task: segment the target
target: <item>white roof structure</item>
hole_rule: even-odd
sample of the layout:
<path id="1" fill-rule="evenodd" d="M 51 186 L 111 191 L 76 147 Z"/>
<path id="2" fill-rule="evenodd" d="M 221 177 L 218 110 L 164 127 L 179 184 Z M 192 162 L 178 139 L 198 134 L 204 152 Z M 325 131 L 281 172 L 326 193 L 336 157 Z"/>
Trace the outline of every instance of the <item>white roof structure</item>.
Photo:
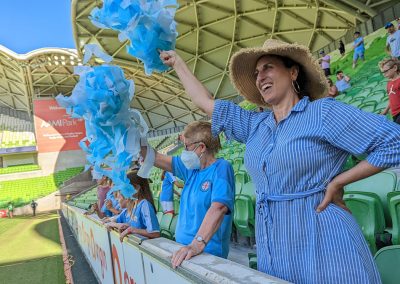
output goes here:
<path id="1" fill-rule="evenodd" d="M 240 0 L 179 0 L 180 5 L 175 16 L 178 32 L 176 50 L 188 64 L 196 77 L 203 82 L 216 99 L 232 99 L 239 96 L 229 81 L 228 66 L 230 58 L 234 52 L 244 47 L 260 46 L 268 38 L 275 38 L 290 42 L 296 42 L 307 45 L 313 52 L 338 39 L 357 24 L 374 16 L 383 9 L 396 3 L 397 0 Z M 39 49 L 24 55 L 19 55 L 0 46 L 0 103 L 15 109 L 31 111 L 33 97 L 54 96 L 60 93 L 69 95 L 78 79 L 72 75 L 74 66 L 79 65 L 84 44 L 95 43 L 101 46 L 106 52 L 114 57 L 113 63 L 122 66 L 126 77 L 135 81 L 136 87 L 135 97 L 132 103 L 132 107 L 139 109 L 142 113 L 151 130 L 158 130 L 181 126 L 203 117 L 203 113 L 191 103 L 174 72 L 155 73 L 151 76 L 145 76 L 142 63 L 126 53 L 127 42 L 119 42 L 116 32 L 97 28 L 90 21 L 88 17 L 93 8 L 102 4 L 101 0 L 71 0 L 71 14 L 76 50 L 66 49 Z"/>

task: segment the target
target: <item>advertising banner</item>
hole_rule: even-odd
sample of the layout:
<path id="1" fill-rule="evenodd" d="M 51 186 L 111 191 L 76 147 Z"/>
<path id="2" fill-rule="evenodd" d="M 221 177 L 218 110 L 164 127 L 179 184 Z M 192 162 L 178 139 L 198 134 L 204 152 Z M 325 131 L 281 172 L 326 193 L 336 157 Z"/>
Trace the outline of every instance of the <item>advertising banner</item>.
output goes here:
<path id="1" fill-rule="evenodd" d="M 113 276 L 111 254 L 109 244 L 108 231 L 100 224 L 87 218 L 83 214 L 72 209 L 68 210 L 68 217 L 70 225 L 82 249 L 94 272 L 101 283 L 113 283 Z"/>
<path id="2" fill-rule="evenodd" d="M 80 140 L 86 136 L 84 121 L 83 119 L 73 119 L 67 114 L 65 109 L 60 107 L 54 99 L 41 99 L 33 101 L 34 121 L 38 151 L 39 153 L 50 152 L 55 152 L 73 150 L 79 150 L 80 148 L 78 144 Z"/>
<path id="3" fill-rule="evenodd" d="M 145 284 L 144 273 L 142 261 L 142 255 L 139 250 L 139 249 L 125 241 L 121 243 L 119 238 L 119 234 L 115 232 L 111 232 L 110 235 L 111 243 L 114 274 L 115 284 Z"/>

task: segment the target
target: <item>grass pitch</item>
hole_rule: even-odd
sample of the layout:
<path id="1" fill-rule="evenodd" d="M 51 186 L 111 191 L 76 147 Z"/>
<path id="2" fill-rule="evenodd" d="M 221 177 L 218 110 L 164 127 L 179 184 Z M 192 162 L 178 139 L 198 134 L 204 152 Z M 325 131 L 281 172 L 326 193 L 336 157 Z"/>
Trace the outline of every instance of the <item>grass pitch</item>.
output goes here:
<path id="1" fill-rule="evenodd" d="M 12 219 L 0 219 L 0 283 L 14 284 L 25 283 L 33 284 L 52 283 L 65 283 L 62 255 L 62 249 L 60 244 L 58 226 L 58 214 L 40 214 L 35 217 L 27 216 L 15 217 Z"/>

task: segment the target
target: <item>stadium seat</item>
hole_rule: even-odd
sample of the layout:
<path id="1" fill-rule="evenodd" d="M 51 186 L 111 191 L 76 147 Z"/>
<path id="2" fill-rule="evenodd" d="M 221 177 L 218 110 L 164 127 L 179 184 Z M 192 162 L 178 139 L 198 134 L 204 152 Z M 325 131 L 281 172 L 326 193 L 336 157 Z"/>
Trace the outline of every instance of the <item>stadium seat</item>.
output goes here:
<path id="1" fill-rule="evenodd" d="M 373 101 L 370 101 L 366 102 L 362 102 L 358 107 L 364 111 L 367 112 L 371 112 L 371 113 L 375 112 L 375 107 L 376 109 L 377 102 Z"/>
<path id="2" fill-rule="evenodd" d="M 376 240 L 379 234 L 383 234 L 385 229 L 385 221 L 384 217 L 383 208 L 379 197 L 375 193 L 365 192 L 360 192 L 355 191 L 351 192 L 346 192 L 343 198 L 345 202 L 347 207 L 349 208 L 357 222 L 360 226 L 364 235 L 373 254 L 377 252 Z"/>
<path id="3" fill-rule="evenodd" d="M 155 208 L 157 213 L 158 212 L 162 212 L 162 206 L 161 206 L 159 201 L 159 197 L 153 197 Z"/>
<path id="4" fill-rule="evenodd" d="M 391 227 L 392 222 L 391 221 L 387 200 L 387 194 L 390 192 L 396 191 L 397 187 L 397 184 L 399 181 L 397 172 L 393 170 L 386 170 L 362 180 L 355 182 L 350 184 L 345 187 L 345 192 L 350 191 L 370 192 L 378 195 L 384 210 L 385 222 L 388 227 Z M 357 158 L 362 159 L 362 156 Z"/>
<path id="5" fill-rule="evenodd" d="M 389 192 L 387 198 L 388 200 L 389 210 L 392 222 L 392 243 L 395 245 L 400 245 L 400 192 Z"/>
<path id="6" fill-rule="evenodd" d="M 400 271 L 399 267 L 400 261 L 400 245 L 394 245 L 392 246 L 384 247 L 377 252 L 375 256 L 375 262 L 378 268 L 381 278 L 383 284 L 398 284 L 400 279 Z"/>
<path id="7" fill-rule="evenodd" d="M 242 188 L 244 183 L 237 181 L 236 180 L 235 187 L 235 195 L 241 194 Z"/>
<path id="8" fill-rule="evenodd" d="M 180 199 L 174 199 L 173 201 L 173 205 L 175 214 L 179 214 L 180 203 Z"/>
<path id="9" fill-rule="evenodd" d="M 167 214 L 163 214 L 160 224 L 160 233 L 162 237 L 168 238 L 172 239 L 172 235 L 170 232 L 170 227 L 172 222 L 173 216 L 174 218 L 173 214 L 169 213 L 165 213 Z"/>
<path id="10" fill-rule="evenodd" d="M 164 214 L 162 213 L 164 212 L 157 212 L 156 214 L 158 222 L 161 223 L 162 218 Z"/>
<path id="11" fill-rule="evenodd" d="M 249 181 L 249 177 L 247 173 L 248 172 L 245 172 L 241 170 L 235 173 L 235 181 L 238 182 L 242 183 L 243 184 L 247 183 Z"/>
<path id="12" fill-rule="evenodd" d="M 175 232 L 178 219 L 178 215 L 175 215 L 172 220 L 169 231 L 168 231 L 167 235 L 169 235 L 166 237 L 172 240 L 175 240 Z"/>
<path id="13" fill-rule="evenodd" d="M 242 236 L 249 237 L 253 237 L 255 234 L 254 228 L 255 224 L 255 200 L 254 185 L 250 182 L 243 185 L 241 193 L 235 196 L 234 221 L 237 230 Z"/>
<path id="14" fill-rule="evenodd" d="M 254 253 L 248 253 L 249 263 L 249 267 L 253 269 L 257 270 L 257 255 Z"/>

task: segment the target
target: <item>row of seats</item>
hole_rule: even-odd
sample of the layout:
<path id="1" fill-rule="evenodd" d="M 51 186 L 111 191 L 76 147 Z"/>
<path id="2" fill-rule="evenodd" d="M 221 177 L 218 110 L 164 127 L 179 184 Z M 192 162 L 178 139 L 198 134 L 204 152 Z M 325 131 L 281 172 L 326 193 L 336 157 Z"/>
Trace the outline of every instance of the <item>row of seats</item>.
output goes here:
<path id="1" fill-rule="evenodd" d="M 75 168 L 72 168 L 57 172 L 48 176 L 15 180 L 9 181 L 0 181 L 0 208 L 5 208 L 9 202 L 13 202 L 15 207 L 22 206 L 30 203 L 32 199 L 37 199 L 45 196 L 57 190 L 60 185 L 65 181 L 80 173 L 83 169 L 83 167 L 79 167 Z"/>
<path id="2" fill-rule="evenodd" d="M 345 187 L 345 191 L 344 198 L 346 205 L 351 211 L 361 228 L 370 248 L 372 253 L 376 253 L 379 247 L 389 244 L 399 244 L 400 234 L 400 172 L 397 170 L 388 170 L 351 184 Z"/>

